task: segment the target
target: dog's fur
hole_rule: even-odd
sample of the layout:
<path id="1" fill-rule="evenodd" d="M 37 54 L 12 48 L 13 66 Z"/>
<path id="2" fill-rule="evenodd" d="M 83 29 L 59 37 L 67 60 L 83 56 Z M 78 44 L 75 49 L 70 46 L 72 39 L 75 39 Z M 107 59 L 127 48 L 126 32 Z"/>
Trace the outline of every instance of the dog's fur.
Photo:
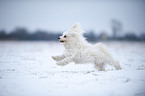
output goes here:
<path id="1" fill-rule="evenodd" d="M 94 45 L 88 43 L 85 39 L 82 34 L 84 31 L 80 29 L 80 27 L 78 23 L 74 25 L 69 29 L 69 30 L 63 33 L 63 35 L 58 38 L 62 45 L 64 45 L 65 49 L 63 54 L 59 56 L 52 56 L 52 57 L 56 62 L 57 60 L 57 65 L 63 66 L 71 62 L 75 62 L 76 64 L 89 63 L 94 63 L 95 67 L 96 68 L 100 71 L 104 71 L 107 64 L 114 66 L 117 70 L 121 69 L 120 65 L 119 64 L 116 60 L 114 60 L 110 53 L 108 51 L 105 45 L 101 43 L 98 43 Z"/>

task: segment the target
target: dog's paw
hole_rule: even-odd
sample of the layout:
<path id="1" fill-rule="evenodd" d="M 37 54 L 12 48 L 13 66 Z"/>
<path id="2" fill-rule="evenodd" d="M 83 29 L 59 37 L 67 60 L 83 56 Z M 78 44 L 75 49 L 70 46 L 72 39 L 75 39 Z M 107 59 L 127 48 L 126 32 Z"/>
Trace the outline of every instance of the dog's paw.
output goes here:
<path id="1" fill-rule="evenodd" d="M 59 66 L 65 66 L 65 64 L 60 62 L 55 63 Z"/>
<path id="2" fill-rule="evenodd" d="M 55 60 L 56 60 L 56 57 L 54 56 L 51 57 Z"/>

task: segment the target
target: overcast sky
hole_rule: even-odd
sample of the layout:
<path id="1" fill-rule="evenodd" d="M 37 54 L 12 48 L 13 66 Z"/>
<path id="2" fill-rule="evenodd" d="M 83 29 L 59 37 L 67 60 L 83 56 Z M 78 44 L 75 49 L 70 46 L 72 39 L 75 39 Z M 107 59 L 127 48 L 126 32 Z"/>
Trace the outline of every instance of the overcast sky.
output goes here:
<path id="1" fill-rule="evenodd" d="M 144 31 L 145 33 L 145 0 L 0 0 L 0 30 L 4 30 L 9 31 L 13 30 L 16 27 L 26 27 L 28 30 L 33 31 L 39 29 L 45 30 L 64 31 L 68 29 L 71 25 L 79 21 L 81 25 L 84 30 L 93 30 L 97 32 L 104 31 L 111 32 L 111 21 L 112 19 L 116 19 L 122 22 L 124 31 L 133 31 L 137 33 L 140 32 Z"/>

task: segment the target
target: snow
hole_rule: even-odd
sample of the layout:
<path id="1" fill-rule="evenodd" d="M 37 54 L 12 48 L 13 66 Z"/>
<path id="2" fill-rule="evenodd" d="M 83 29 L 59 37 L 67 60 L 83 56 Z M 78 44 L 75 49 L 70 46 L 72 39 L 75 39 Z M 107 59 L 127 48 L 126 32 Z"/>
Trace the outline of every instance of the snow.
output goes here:
<path id="1" fill-rule="evenodd" d="M 93 64 L 81 64 L 77 65 L 73 63 L 71 63 L 63 67 L 57 66 L 55 62 L 50 56 L 62 54 L 64 48 L 59 43 L 49 42 L 40 42 L 30 41 L 32 42 L 26 41 L 0 41 L 0 96 L 145 96 L 145 42 L 104 42 L 109 48 L 114 57 L 119 61 L 123 69 L 121 70 L 116 70 L 111 66 L 107 66 L 107 70 L 102 72 L 98 71 L 94 68 Z"/>

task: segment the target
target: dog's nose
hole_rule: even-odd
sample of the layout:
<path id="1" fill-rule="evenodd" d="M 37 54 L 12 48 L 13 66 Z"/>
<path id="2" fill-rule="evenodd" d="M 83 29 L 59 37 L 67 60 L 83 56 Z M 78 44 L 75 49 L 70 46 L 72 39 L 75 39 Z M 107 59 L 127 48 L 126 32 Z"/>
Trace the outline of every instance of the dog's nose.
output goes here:
<path id="1" fill-rule="evenodd" d="M 59 37 L 58 39 L 60 39 Z"/>

